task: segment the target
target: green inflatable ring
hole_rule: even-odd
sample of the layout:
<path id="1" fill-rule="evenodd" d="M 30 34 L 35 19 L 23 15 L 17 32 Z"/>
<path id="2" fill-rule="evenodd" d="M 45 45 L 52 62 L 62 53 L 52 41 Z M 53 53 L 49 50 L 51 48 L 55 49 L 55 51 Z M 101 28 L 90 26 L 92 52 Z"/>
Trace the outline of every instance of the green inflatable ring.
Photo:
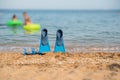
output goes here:
<path id="1" fill-rule="evenodd" d="M 31 24 L 27 25 L 24 25 L 24 30 L 29 31 L 36 31 L 40 30 L 41 26 L 38 24 Z"/>
<path id="2" fill-rule="evenodd" d="M 23 22 L 22 24 L 22 21 L 18 20 L 11 20 L 7 22 L 7 26 L 11 27 L 12 26 L 22 26 Z"/>

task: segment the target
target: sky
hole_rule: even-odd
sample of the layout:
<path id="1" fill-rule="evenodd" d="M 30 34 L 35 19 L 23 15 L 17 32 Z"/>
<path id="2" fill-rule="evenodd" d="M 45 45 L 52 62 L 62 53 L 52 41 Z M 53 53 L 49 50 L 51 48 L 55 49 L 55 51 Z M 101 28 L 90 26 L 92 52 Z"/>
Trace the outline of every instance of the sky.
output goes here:
<path id="1" fill-rule="evenodd" d="M 84 10 L 85 9 L 89 10 L 93 9 L 91 10 L 97 9 L 104 10 L 108 9 L 106 10 L 113 9 L 120 9 L 120 0 L 0 0 L 0 9 L 74 9 L 72 10 L 77 9 L 78 11 L 78 9 L 82 10 L 80 9 Z"/>

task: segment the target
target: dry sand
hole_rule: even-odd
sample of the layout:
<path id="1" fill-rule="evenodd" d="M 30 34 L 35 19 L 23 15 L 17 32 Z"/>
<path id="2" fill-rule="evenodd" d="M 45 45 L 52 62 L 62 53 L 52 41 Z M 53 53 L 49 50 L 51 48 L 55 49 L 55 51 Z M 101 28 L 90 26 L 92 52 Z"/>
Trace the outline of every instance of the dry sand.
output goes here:
<path id="1" fill-rule="evenodd" d="M 92 53 L 71 53 L 73 54 L 68 53 L 64 54 L 60 53 L 53 54 L 55 53 L 47 53 L 44 55 L 37 55 L 39 54 L 33 55 L 26 55 L 26 56 L 21 53 L 13 52 L 0 52 L 0 80 L 120 80 L 120 53 L 106 53 L 102 52 Z"/>

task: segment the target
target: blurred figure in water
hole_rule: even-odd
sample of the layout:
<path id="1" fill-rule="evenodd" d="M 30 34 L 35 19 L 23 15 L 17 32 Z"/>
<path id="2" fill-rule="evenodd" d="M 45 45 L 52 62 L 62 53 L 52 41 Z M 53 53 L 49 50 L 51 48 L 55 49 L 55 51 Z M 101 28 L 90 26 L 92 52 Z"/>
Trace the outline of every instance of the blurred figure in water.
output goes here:
<path id="1" fill-rule="evenodd" d="M 15 35 L 16 34 L 19 32 L 19 28 L 21 28 L 15 25 L 17 24 L 13 25 L 12 27 L 9 27 Z M 17 21 L 18 20 L 16 15 L 14 14 L 12 17 L 13 22 L 14 21 Z"/>
<path id="2" fill-rule="evenodd" d="M 26 12 L 23 12 L 24 20 L 24 27 L 23 25 L 24 29 L 24 33 L 27 34 L 32 34 L 39 33 L 40 29 L 40 25 L 38 24 L 33 24 L 30 18 Z M 37 28 L 36 29 L 36 27 L 37 27 Z"/>
<path id="3" fill-rule="evenodd" d="M 12 20 L 17 20 L 17 16 L 14 14 L 12 18 Z"/>
<path id="4" fill-rule="evenodd" d="M 29 16 L 28 16 L 26 12 L 23 12 L 24 20 L 24 25 L 32 24 L 32 21 L 31 21 Z"/>

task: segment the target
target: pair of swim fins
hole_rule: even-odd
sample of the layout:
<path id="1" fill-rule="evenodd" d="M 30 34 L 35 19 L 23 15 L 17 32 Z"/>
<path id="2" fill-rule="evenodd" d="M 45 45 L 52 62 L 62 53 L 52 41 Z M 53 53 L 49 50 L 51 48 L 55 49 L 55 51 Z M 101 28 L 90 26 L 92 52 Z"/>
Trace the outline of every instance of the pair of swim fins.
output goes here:
<path id="1" fill-rule="evenodd" d="M 56 35 L 56 41 L 54 49 L 54 52 L 61 52 L 65 53 L 65 50 L 63 36 L 63 31 L 60 29 L 58 29 Z M 41 35 L 40 49 L 39 47 L 40 51 L 39 49 L 40 53 L 49 52 L 50 52 L 49 40 L 48 39 L 47 33 L 48 33 L 47 29 L 43 29 Z"/>
<path id="2" fill-rule="evenodd" d="M 52 51 L 50 49 L 50 47 L 48 37 L 48 33 L 47 29 L 42 29 L 41 36 L 40 44 L 39 51 L 40 52 L 36 52 L 34 48 L 32 48 L 32 53 L 30 53 L 26 52 L 26 49 L 24 49 L 24 54 L 36 54 L 36 53 L 40 54 Z M 60 52 L 65 53 L 65 50 L 63 36 L 63 31 L 60 29 L 58 29 L 56 35 L 56 40 L 54 50 L 54 52 Z"/>

